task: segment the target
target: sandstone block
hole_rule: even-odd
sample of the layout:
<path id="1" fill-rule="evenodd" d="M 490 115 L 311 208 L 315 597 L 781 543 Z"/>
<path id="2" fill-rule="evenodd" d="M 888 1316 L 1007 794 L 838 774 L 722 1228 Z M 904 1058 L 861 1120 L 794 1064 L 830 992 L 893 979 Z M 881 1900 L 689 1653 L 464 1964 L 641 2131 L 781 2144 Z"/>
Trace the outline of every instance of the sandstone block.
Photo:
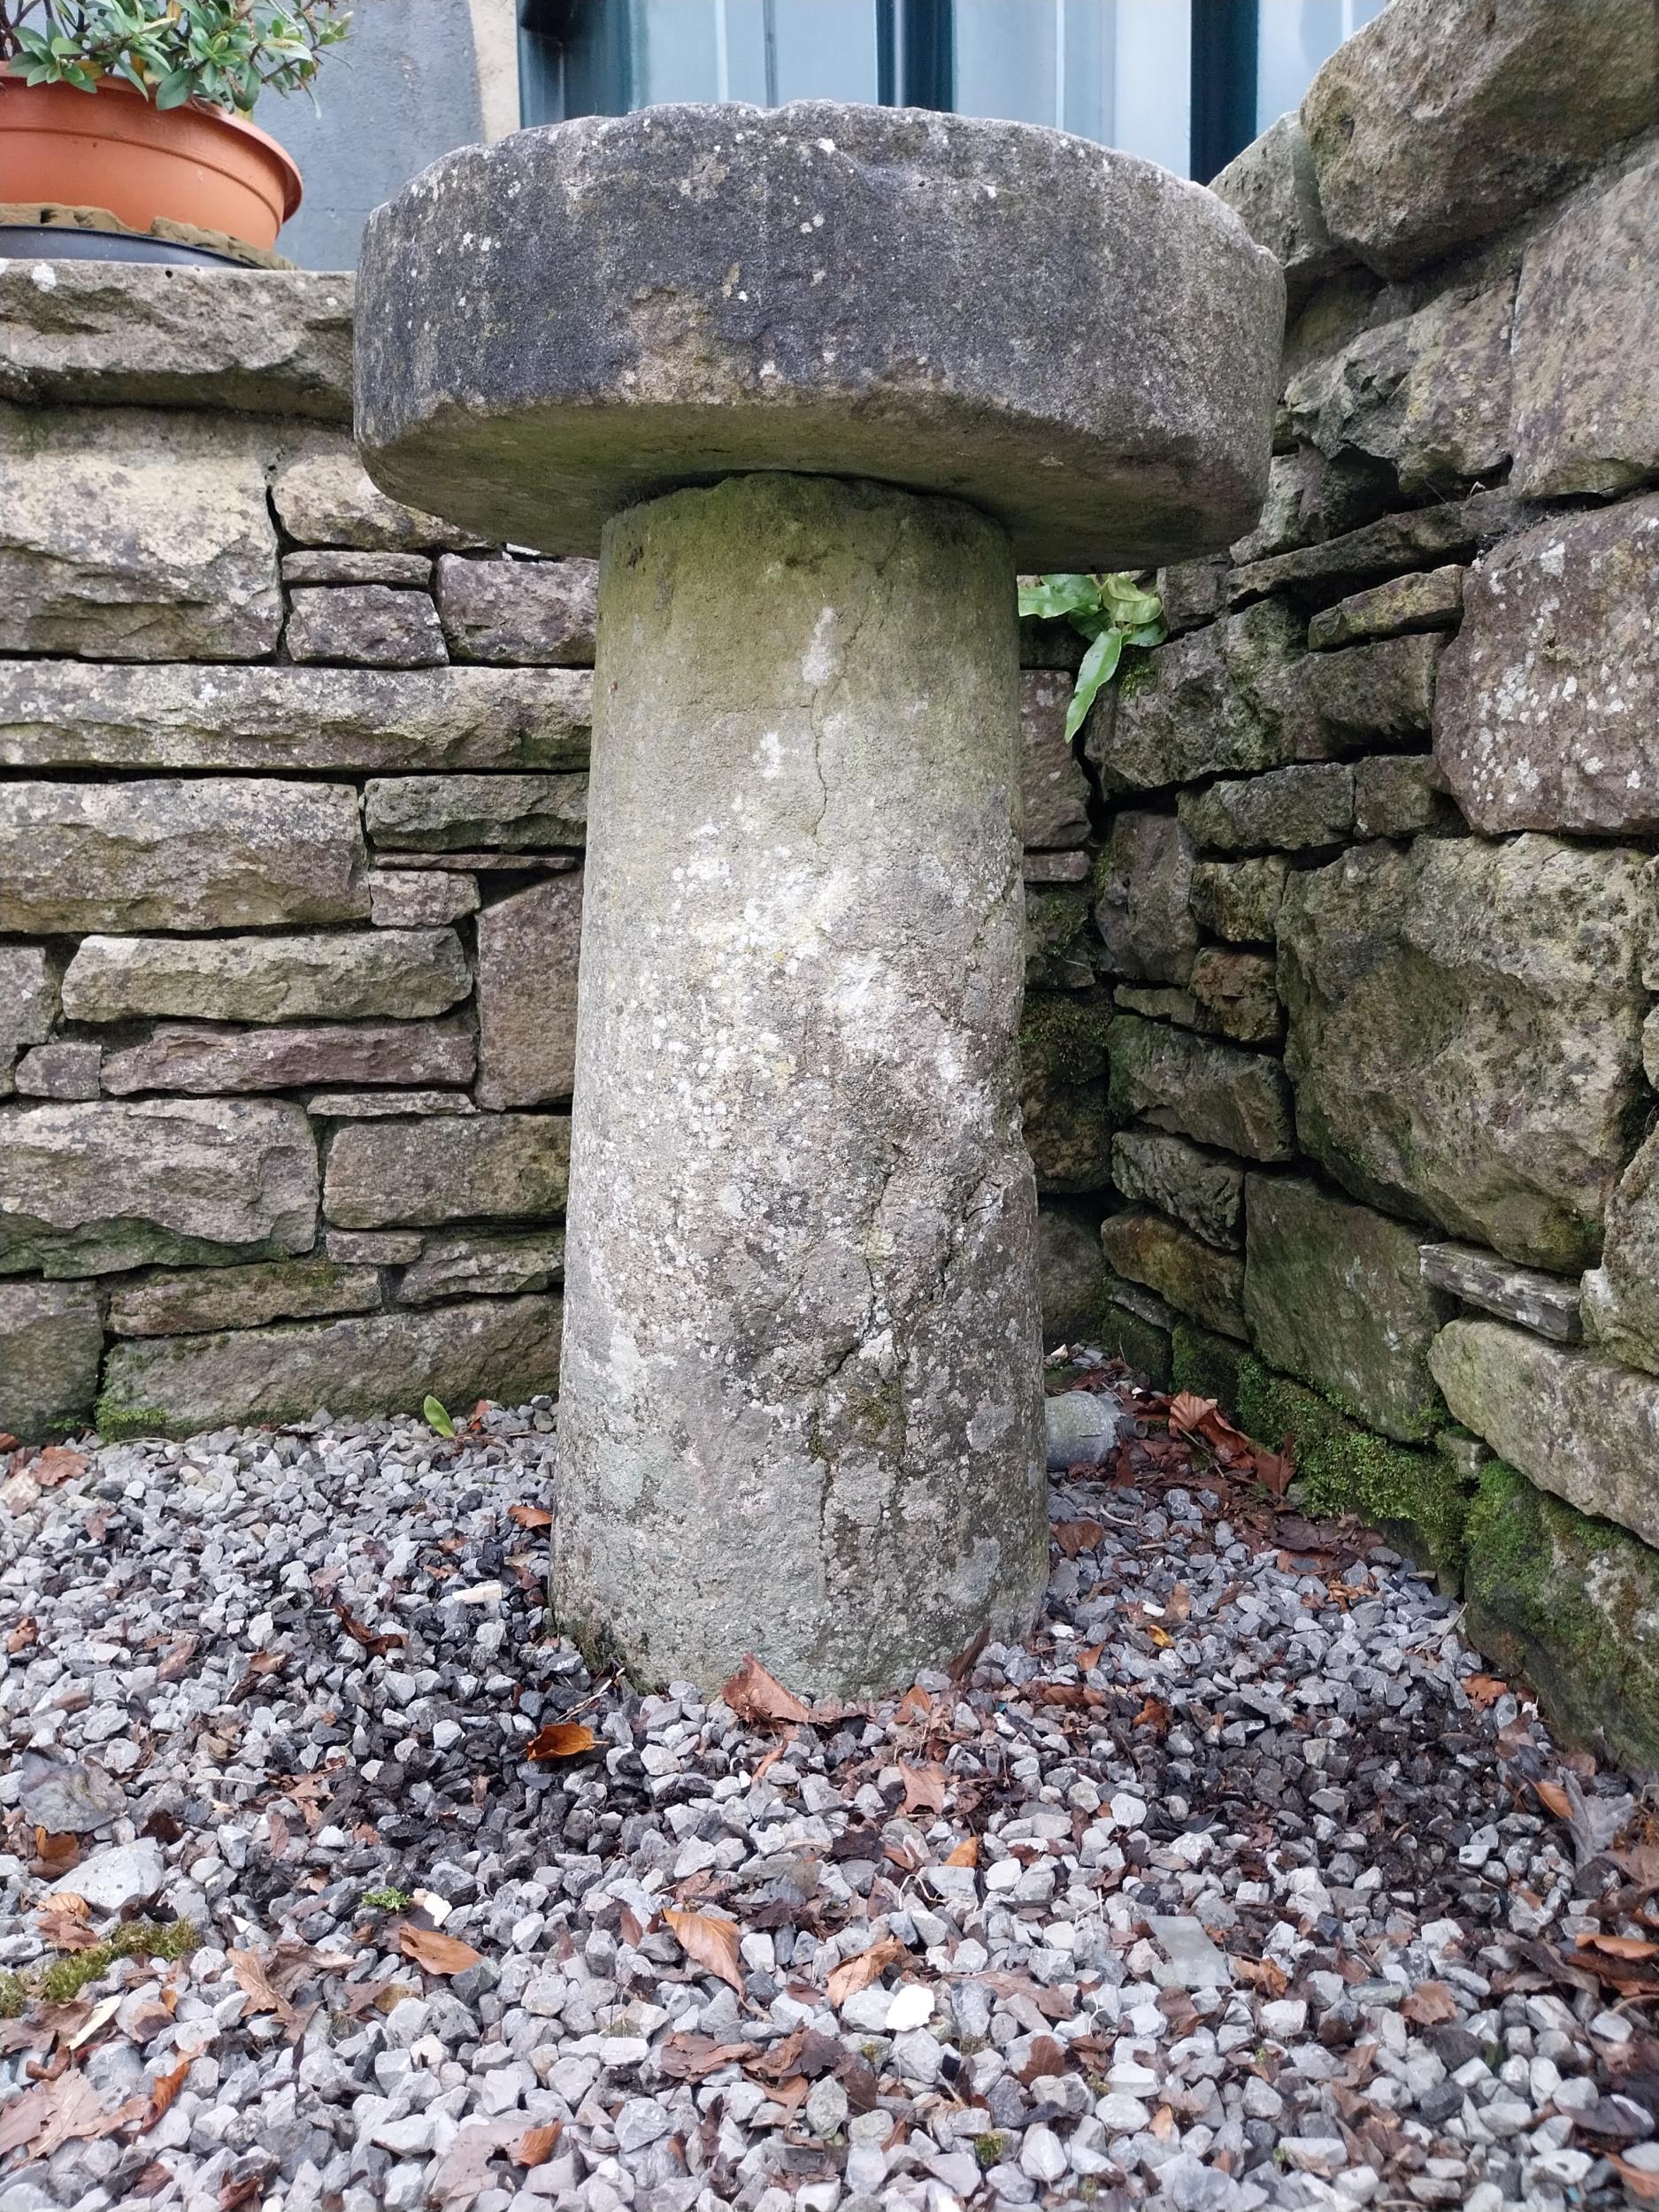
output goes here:
<path id="1" fill-rule="evenodd" d="M 365 585 L 376 584 L 430 592 L 434 580 L 434 561 L 427 554 L 356 552 L 349 550 L 311 550 L 285 554 L 281 561 L 283 583 L 291 587 Z"/>
<path id="2" fill-rule="evenodd" d="M 478 1110 L 468 1093 L 457 1090 L 380 1089 L 356 1091 L 322 1091 L 311 1093 L 305 1104 L 313 1121 L 344 1121 L 440 1115 L 472 1115 Z"/>
<path id="3" fill-rule="evenodd" d="M 1579 1510 L 1614 1521 L 1652 1544 L 1659 1544 L 1659 1488 L 1652 1479 L 1659 1440 L 1659 1381 L 1585 1349 L 1569 1349 L 1494 1321 L 1464 1318 L 1451 1322 L 1437 1335 L 1430 1355 L 1430 1368 L 1455 1417 L 1486 1439 L 1502 1460 Z"/>
<path id="4" fill-rule="evenodd" d="M 1083 845 L 1089 836 L 1088 781 L 1064 734 L 1064 723 L 1073 685 L 1070 674 L 1048 671 L 1022 671 L 1020 687 L 1023 836 L 1027 848 L 1069 848 Z"/>
<path id="5" fill-rule="evenodd" d="M 557 768 L 586 764 L 590 733 L 591 677 L 587 672 L 464 669 L 419 671 L 320 670 L 297 667 L 83 666 L 73 663 L 0 662 L 0 765 L 35 770 L 78 767 L 320 772 Z"/>
<path id="6" fill-rule="evenodd" d="M 1215 621 L 1228 611 L 1231 562 L 1226 557 L 1167 565 L 1157 570 L 1156 587 L 1162 603 L 1164 624 L 1171 638 Z"/>
<path id="7" fill-rule="evenodd" d="M 365 818 L 370 836 L 379 847 L 411 851 L 460 851 L 474 846 L 516 851 L 582 845 L 586 837 L 587 777 L 582 775 L 446 775 L 376 779 L 365 787 Z"/>
<path id="8" fill-rule="evenodd" d="M 1242 1304 L 1244 1263 L 1234 1255 L 1219 1250 L 1156 1213 L 1137 1210 L 1109 1215 L 1102 1224 L 1101 1242 L 1108 1263 L 1118 1272 L 1148 1287 L 1177 1310 L 1225 1335 L 1241 1339 L 1247 1335 Z"/>
<path id="9" fill-rule="evenodd" d="M 1064 884 L 1081 884 L 1089 880 L 1092 872 L 1088 853 L 1080 850 L 1027 851 L 1022 853 L 1021 868 L 1022 879 L 1028 885 L 1046 886 Z"/>
<path id="10" fill-rule="evenodd" d="M 1284 1026 L 1283 1012 L 1277 994 L 1274 959 L 1270 956 L 1210 947 L 1200 951 L 1193 964 L 1190 988 L 1198 1010 L 1197 1027 L 1244 1044 L 1271 1045 L 1280 1041 Z"/>
<path id="11" fill-rule="evenodd" d="M 498 902 L 481 911 L 478 922 L 479 1102 L 490 1110 L 532 1105 L 569 1097 L 574 1088 L 578 965 L 581 930 L 582 877 L 556 876 Z"/>
<path id="12" fill-rule="evenodd" d="M 1247 1183 L 1244 1308 L 1255 1348 L 1272 1365 L 1313 1385 L 1353 1417 L 1401 1443 L 1425 1440 L 1444 1417 L 1426 1363 L 1430 1347 L 1450 1304 L 1422 1279 L 1417 1233 L 1387 1217 L 1329 1194 L 1302 1179 L 1252 1175 Z"/>
<path id="13" fill-rule="evenodd" d="M 65 1100 L 90 1100 L 99 1095 L 102 1048 L 96 1043 L 62 1041 L 34 1048 L 19 1062 L 16 1076 L 16 1092 L 22 1096 Z"/>
<path id="14" fill-rule="evenodd" d="M 1583 1317 L 1586 1333 L 1615 1358 L 1659 1374 L 1659 1132 L 1647 1137 L 1615 1187 L 1608 1202 L 1601 1264 L 1583 1278 Z"/>
<path id="15" fill-rule="evenodd" d="M 1112 990 L 1112 1002 L 1116 1007 L 1160 1021 L 1168 1021 L 1190 1029 L 1200 1026 L 1199 1005 L 1190 991 L 1182 988 L 1118 985 Z"/>
<path id="16" fill-rule="evenodd" d="M 104 407 L 199 408 L 332 419 L 348 426 L 351 418 L 352 278 L 337 273 L 196 267 L 59 259 L 50 263 L 51 283 L 38 281 L 41 263 L 27 259 L 0 264 L 0 319 L 8 338 L 0 369 L 0 397 L 39 406 L 87 403 Z"/>
<path id="17" fill-rule="evenodd" d="M 438 563 L 436 592 L 438 611 L 450 654 L 457 661 L 591 667 L 595 654 L 597 607 L 597 562 L 587 558 L 540 563 L 500 559 L 477 560 L 446 555 Z"/>
<path id="18" fill-rule="evenodd" d="M 568 1173 L 569 1120 L 565 1117 L 503 1114 L 430 1120 L 399 1120 L 351 1124 L 340 1130 L 329 1152 L 324 1209 L 330 1225 L 348 1229 L 442 1225 L 461 1221 L 560 1214 L 564 1210 Z"/>
<path id="19" fill-rule="evenodd" d="M 83 1282 L 0 1282 L 0 1430 L 24 1441 L 41 1441 L 69 1426 L 80 1427 L 88 1420 L 96 1394 L 103 1334 L 98 1302 L 92 1286 Z"/>
<path id="20" fill-rule="evenodd" d="M 1613 508 L 1558 518 L 1516 535 L 1474 569 L 1466 586 L 1464 625 L 1445 655 L 1435 710 L 1435 759 L 1443 781 L 1472 826 L 1487 835 L 1534 827 L 1603 834 L 1659 829 L 1659 494 Z"/>
<path id="21" fill-rule="evenodd" d="M 1190 908 L 1193 866 L 1192 846 L 1185 831 L 1172 816 L 1129 811 L 1117 815 L 1098 872 L 1094 918 L 1105 950 L 1105 972 L 1133 979 L 1181 986 L 1187 982 L 1199 940 Z"/>
<path id="22" fill-rule="evenodd" d="M 1271 943 L 1289 864 L 1276 855 L 1235 862 L 1197 863 L 1193 869 L 1192 912 L 1202 926 L 1233 942 Z"/>
<path id="23" fill-rule="evenodd" d="M 1316 288 L 1343 265 L 1348 255 L 1333 242 L 1325 220 L 1311 152 L 1298 115 L 1288 113 L 1279 118 L 1214 177 L 1210 188 L 1237 211 L 1253 238 L 1275 256 L 1285 273 L 1289 314 L 1294 315 Z"/>
<path id="24" fill-rule="evenodd" d="M 14 1087 L 14 1071 L 18 1058 L 26 1048 L 41 1044 L 50 1037 L 59 1002 L 57 970 L 43 947 L 0 944 L 0 1095 L 10 1094 Z"/>
<path id="25" fill-rule="evenodd" d="M 284 531 L 302 546 L 340 548 L 369 552 L 465 549 L 486 542 L 445 521 L 391 499 L 375 487 L 358 461 L 349 439 L 319 439 L 277 470 L 271 495 Z"/>
<path id="26" fill-rule="evenodd" d="M 1286 718 L 1291 672 L 1302 652 L 1301 626 L 1292 611 L 1275 601 L 1174 639 L 1148 655 L 1143 676 L 1130 695 L 1118 701 L 1114 719 L 1097 733 L 1093 719 L 1086 734 L 1086 748 L 1109 792 L 1160 788 L 1209 774 L 1271 769 L 1295 758 L 1295 731 Z"/>
<path id="27" fill-rule="evenodd" d="M 1303 101 L 1302 111 L 1329 232 L 1385 277 L 1406 274 L 1463 242 L 1484 236 L 1586 172 L 1609 149 L 1653 121 L 1659 108 L 1659 32 L 1651 9 L 1636 0 L 1502 0 L 1480 11 L 1436 0 L 1394 0 L 1325 62 Z"/>
<path id="28" fill-rule="evenodd" d="M 282 619 L 275 534 L 267 507 L 263 453 L 247 426 L 231 418 L 137 411 L 49 413 L 0 408 L 0 652 L 134 660 L 250 660 L 273 650 Z"/>
<path id="29" fill-rule="evenodd" d="M 1327 650 L 1369 640 L 1385 639 L 1409 633 L 1455 627 L 1461 613 L 1466 570 L 1460 565 L 1451 564 L 1421 573 L 1406 575 L 1358 592 L 1315 614 L 1310 620 L 1308 640 L 1310 649 Z"/>
<path id="30" fill-rule="evenodd" d="M 1570 1271 L 1595 1258 L 1606 1200 L 1625 1159 L 1640 1108 L 1640 956 L 1653 924 L 1642 855 L 1624 849 L 1588 850 L 1532 835 L 1498 846 L 1471 839 L 1419 839 L 1406 850 L 1379 843 L 1354 849 L 1330 866 L 1290 877 L 1279 920 L 1279 986 L 1290 1015 L 1286 1064 L 1295 1089 L 1302 1145 L 1357 1196 L 1491 1246 L 1509 1260 Z"/>
<path id="31" fill-rule="evenodd" d="M 1322 601 L 1361 585 L 1385 581 L 1403 570 L 1465 561 L 1531 518 L 1532 511 L 1507 490 L 1477 492 L 1460 503 L 1447 502 L 1386 516 L 1331 539 L 1262 560 L 1233 573 L 1230 590 L 1235 605 L 1280 589 Z"/>
<path id="32" fill-rule="evenodd" d="M 1451 1242 L 1422 1245 L 1418 1259 L 1425 1281 L 1451 1297 L 1560 1342 L 1578 1341 L 1582 1331 L 1579 1287 L 1575 1280 L 1510 1263 L 1479 1248 Z"/>
<path id="33" fill-rule="evenodd" d="M 563 1279 L 565 1237 L 562 1227 L 518 1232 L 469 1232 L 426 1236 L 419 1260 L 403 1274 L 396 1294 L 403 1304 L 418 1305 L 467 1295 L 504 1296 L 541 1292 Z"/>
<path id="34" fill-rule="evenodd" d="M 1114 1020 L 1110 1032 L 1111 1105 L 1119 1122 L 1141 1118 L 1155 1126 L 1253 1160 L 1275 1161 L 1292 1157 L 1291 1102 L 1283 1068 L 1274 1060 L 1127 1014 Z"/>
<path id="35" fill-rule="evenodd" d="M 1118 1132 L 1112 1144 L 1112 1180 L 1118 1192 L 1133 1203 L 1145 1203 L 1174 1218 L 1202 1241 L 1225 1250 L 1240 1246 L 1245 1176 L 1240 1163 L 1195 1146 L 1177 1136 L 1138 1128 Z"/>
<path id="36" fill-rule="evenodd" d="M 212 1269 L 155 1272 L 117 1287 L 110 1299 L 109 1326 L 117 1336 L 150 1337 L 257 1327 L 279 1320 L 309 1318 L 376 1310 L 381 1303 L 379 1273 L 373 1267 L 342 1264 L 328 1257 L 309 1257 Z"/>
<path id="37" fill-rule="evenodd" d="M 1110 1174 L 1110 1120 L 1107 1100 L 1107 1027 L 1092 1004 L 1058 997 L 1037 997 L 1026 1002 L 1020 1033 L 1021 1106 L 1025 1148 L 1031 1156 L 1040 1191 L 1064 1193 L 1102 1188 Z"/>
<path id="38" fill-rule="evenodd" d="M 467 996 L 471 982 L 465 952 L 452 929 L 383 928 L 373 933 L 254 935 L 210 939 L 88 936 L 79 945 L 64 976 L 63 992 L 65 1018 L 91 1024 L 161 1017 L 254 1023 L 373 1018 L 406 1020 L 442 1014 Z"/>
<path id="39" fill-rule="evenodd" d="M 324 1249 L 328 1258 L 348 1267 L 408 1266 L 419 1259 L 424 1240 L 419 1230 L 357 1232 L 330 1228 L 325 1233 Z"/>
<path id="40" fill-rule="evenodd" d="M 160 780 L 106 785 L 29 781 L 0 785 L 0 929 L 36 933 L 229 929 L 352 920 L 366 914 L 368 901 L 361 876 L 364 850 L 355 793 L 338 785 L 227 779 L 200 780 Z"/>
<path id="41" fill-rule="evenodd" d="M 160 1023 L 138 1041 L 104 1050 L 102 1071 L 103 1088 L 115 1096 L 152 1091 L 181 1091 L 208 1094 L 350 1083 L 464 1085 L 471 1080 L 476 1060 L 476 1038 L 469 1021 L 317 1023 L 303 1025 L 227 1029 L 215 1025 Z"/>
<path id="42" fill-rule="evenodd" d="M 1355 764 L 1355 830 L 1361 839 L 1407 837 L 1419 833 L 1454 833 L 1463 826 L 1460 815 L 1451 801 L 1431 783 L 1433 769 L 1429 757 L 1423 755 L 1380 756 Z"/>
<path id="43" fill-rule="evenodd" d="M 1037 1259 L 1044 1348 L 1094 1340 L 1089 1333 L 1099 1329 L 1106 1282 L 1096 1223 L 1087 1210 L 1050 1199 L 1039 1208 L 1037 1225 Z"/>
<path id="44" fill-rule="evenodd" d="M 371 922 L 380 930 L 416 929 L 446 924 L 476 911 L 480 900 L 476 878 L 459 872 L 402 872 L 372 870 L 368 877 Z"/>
<path id="45" fill-rule="evenodd" d="M 1649 161 L 1611 183 L 1604 192 L 1578 200 L 1525 251 L 1517 297 L 1515 334 L 1516 488 L 1532 497 L 1617 493 L 1653 476 L 1659 468 L 1659 280 L 1651 246 L 1659 223 L 1659 162 Z"/>
<path id="46" fill-rule="evenodd" d="M 8 1110 L 0 1118 L 0 1274 L 40 1271 L 53 1278 L 116 1271 L 150 1263 L 194 1265 L 289 1256 L 310 1249 L 317 1231 L 317 1148 L 303 1110 L 286 1102 L 217 1099 L 54 1104 Z"/>
<path id="47" fill-rule="evenodd" d="M 1202 791 L 1182 791 L 1177 803 L 1179 818 L 1194 846 L 1225 853 L 1310 850 L 1340 843 L 1353 832 L 1355 771 L 1346 764 L 1323 763 L 1289 766 L 1256 777 L 1216 782 Z"/>
<path id="48" fill-rule="evenodd" d="M 1446 640 L 1432 634 L 1420 634 L 1306 656 L 1297 669 L 1297 703 L 1308 719 L 1298 743 L 1302 758 L 1317 761 L 1428 733 L 1432 726 L 1436 673 Z"/>
<path id="49" fill-rule="evenodd" d="M 1304 506 L 1307 486 L 1306 451 L 1275 455 L 1271 464 L 1267 495 L 1254 529 L 1229 547 L 1228 558 L 1233 565 L 1245 565 L 1302 544 L 1306 537 Z"/>
<path id="50" fill-rule="evenodd" d="M 396 588 L 378 583 L 294 589 L 284 641 L 289 658 L 296 664 L 333 663 L 392 668 L 416 668 L 445 664 L 449 657 L 433 600 L 426 591 Z"/>
<path id="51" fill-rule="evenodd" d="M 460 1407 L 484 1396 L 513 1405 L 557 1387 L 561 1306 L 554 1296 L 488 1300 L 275 1327 L 120 1342 L 110 1353 L 97 1413 L 105 1434 L 187 1434 L 216 1427 L 303 1419 L 321 1406 L 343 1417 L 417 1411 L 426 1393 Z"/>

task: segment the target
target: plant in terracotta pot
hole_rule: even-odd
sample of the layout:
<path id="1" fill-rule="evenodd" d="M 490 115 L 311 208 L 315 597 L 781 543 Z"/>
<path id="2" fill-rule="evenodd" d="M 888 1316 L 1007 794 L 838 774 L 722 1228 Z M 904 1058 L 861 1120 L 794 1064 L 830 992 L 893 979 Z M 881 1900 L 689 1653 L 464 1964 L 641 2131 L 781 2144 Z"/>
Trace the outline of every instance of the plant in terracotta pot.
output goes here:
<path id="1" fill-rule="evenodd" d="M 323 50 L 345 37 L 351 18 L 342 0 L 0 0 L 0 226 L 58 219 L 58 211 L 82 211 L 101 251 L 115 249 L 119 233 L 139 243 L 200 232 L 266 251 L 300 201 L 299 173 L 281 148 L 248 119 L 261 92 L 311 89 Z M 88 233 L 53 231 L 52 251 L 65 236 Z M 115 220 L 101 229 L 96 218 L 105 212 Z"/>

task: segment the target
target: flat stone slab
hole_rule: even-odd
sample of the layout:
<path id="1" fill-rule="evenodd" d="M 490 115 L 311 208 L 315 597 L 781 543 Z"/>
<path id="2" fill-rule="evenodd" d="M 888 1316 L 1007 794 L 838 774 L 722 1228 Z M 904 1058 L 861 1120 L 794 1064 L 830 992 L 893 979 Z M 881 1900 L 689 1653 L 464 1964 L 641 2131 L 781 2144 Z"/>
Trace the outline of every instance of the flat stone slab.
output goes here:
<path id="1" fill-rule="evenodd" d="M 1278 265 L 1216 197 L 1142 160 L 1047 129 L 938 113 L 807 101 L 775 109 L 668 104 L 620 118 L 588 118 L 446 156 L 370 219 L 358 279 L 357 426 L 365 462 L 382 489 L 487 534 L 552 552 L 595 552 L 608 515 L 672 488 L 758 470 L 860 476 L 965 499 L 1003 521 L 1028 569 L 1130 567 L 1222 548 L 1253 525 L 1265 486 L 1284 288 Z"/>

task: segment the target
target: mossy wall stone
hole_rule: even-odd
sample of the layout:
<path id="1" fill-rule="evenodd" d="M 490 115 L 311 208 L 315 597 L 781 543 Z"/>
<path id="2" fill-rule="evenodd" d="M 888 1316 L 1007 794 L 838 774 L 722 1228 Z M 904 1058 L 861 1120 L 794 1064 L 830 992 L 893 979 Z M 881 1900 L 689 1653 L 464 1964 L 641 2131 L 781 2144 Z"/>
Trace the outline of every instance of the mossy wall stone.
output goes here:
<path id="1" fill-rule="evenodd" d="M 0 1282 L 0 1431 L 26 1442 L 41 1441 L 65 1429 L 81 1426 L 89 1417 L 96 1395 L 104 1326 L 95 1286 L 88 1282 Z"/>
<path id="2" fill-rule="evenodd" d="M 1277 1061 L 1133 1015 L 1121 1015 L 1112 1022 L 1110 1032 L 1111 1110 L 1119 1123 L 1141 1119 L 1152 1125 L 1258 1162 L 1286 1160 L 1293 1156 L 1290 1096 L 1283 1069 Z"/>
<path id="3" fill-rule="evenodd" d="M 1175 1222 L 1150 1210 L 1135 1209 L 1109 1215 L 1102 1224 L 1101 1243 L 1109 1264 L 1119 1273 L 1153 1290 L 1172 1308 L 1213 1331 L 1243 1339 L 1247 1334 L 1242 1301 L 1244 1270 L 1241 1259 L 1198 1238 Z"/>

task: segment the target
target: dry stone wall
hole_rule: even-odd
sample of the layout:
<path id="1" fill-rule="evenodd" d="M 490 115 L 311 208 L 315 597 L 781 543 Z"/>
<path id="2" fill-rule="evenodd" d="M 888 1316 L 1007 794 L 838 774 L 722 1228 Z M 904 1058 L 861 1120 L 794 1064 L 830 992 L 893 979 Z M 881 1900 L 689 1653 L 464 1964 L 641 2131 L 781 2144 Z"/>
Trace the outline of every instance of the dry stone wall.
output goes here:
<path id="1" fill-rule="evenodd" d="M 595 598 L 594 565 L 490 548 L 381 495 L 357 465 L 350 437 L 351 284 L 335 275 L 0 264 L 0 1430 L 34 1439 L 97 1418 L 114 1432 L 418 1408 L 424 1394 L 520 1401 L 556 1385 Z M 1108 1165 L 1104 1033 L 1089 941 L 1090 780 L 1063 734 L 1075 651 L 1036 639 L 1023 692 L 1037 1028 L 1027 1104 L 1048 1185 L 1094 1195 L 1049 1225 L 1076 1293 L 1098 1303 L 1096 1225 Z"/>
<path id="2" fill-rule="evenodd" d="M 1567 1722 L 1642 1764 L 1659 1763 L 1659 1717 L 1646 1690 L 1659 1656 L 1659 1140 L 1655 1135 L 1659 724 L 1659 27 L 1647 0 L 1396 0 L 1323 69 L 1303 104 L 1243 153 L 1216 186 L 1286 265 L 1291 302 L 1273 485 L 1257 529 L 1225 559 L 1164 572 L 1172 636 L 1090 718 L 1083 746 L 1108 812 L 1094 883 L 1095 987 L 1110 989 L 1106 1335 L 1137 1366 L 1214 1396 L 1275 1447 L 1288 1439 L 1317 1502 L 1379 1519 L 1466 1594 L 1472 1627 L 1500 1662 L 1527 1665 Z"/>

